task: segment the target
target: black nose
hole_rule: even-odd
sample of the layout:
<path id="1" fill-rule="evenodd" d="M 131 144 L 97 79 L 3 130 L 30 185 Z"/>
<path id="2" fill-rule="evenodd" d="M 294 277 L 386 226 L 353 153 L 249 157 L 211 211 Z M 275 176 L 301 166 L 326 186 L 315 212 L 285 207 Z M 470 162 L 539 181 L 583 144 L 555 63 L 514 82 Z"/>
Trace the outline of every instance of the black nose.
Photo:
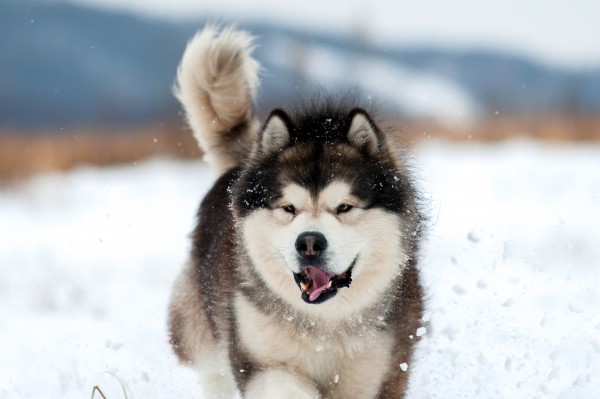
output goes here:
<path id="1" fill-rule="evenodd" d="M 315 259 L 319 257 L 324 252 L 327 247 L 327 241 L 324 235 L 318 232 L 307 232 L 300 234 L 297 238 L 295 245 L 297 251 L 302 257 Z"/>

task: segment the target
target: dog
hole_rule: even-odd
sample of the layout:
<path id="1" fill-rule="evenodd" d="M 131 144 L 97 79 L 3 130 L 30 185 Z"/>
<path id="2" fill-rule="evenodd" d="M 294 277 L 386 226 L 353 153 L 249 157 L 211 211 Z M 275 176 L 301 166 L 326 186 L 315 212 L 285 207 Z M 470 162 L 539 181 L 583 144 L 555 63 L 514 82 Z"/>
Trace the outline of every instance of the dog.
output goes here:
<path id="1" fill-rule="evenodd" d="M 174 285 L 169 311 L 170 342 L 180 361 L 198 370 L 205 398 L 274 398 L 403 398 L 406 392 L 410 365 L 422 320 L 424 304 L 417 262 L 424 221 L 417 192 L 406 163 L 406 155 L 369 112 L 343 97 L 340 101 L 329 95 L 293 110 L 274 109 L 262 124 L 257 123 L 252 105 L 258 86 L 260 65 L 252 56 L 254 37 L 230 27 L 221 30 L 209 25 L 188 43 L 178 70 L 174 93 L 185 109 L 187 120 L 208 161 L 220 176 L 200 204 L 190 258 Z"/>

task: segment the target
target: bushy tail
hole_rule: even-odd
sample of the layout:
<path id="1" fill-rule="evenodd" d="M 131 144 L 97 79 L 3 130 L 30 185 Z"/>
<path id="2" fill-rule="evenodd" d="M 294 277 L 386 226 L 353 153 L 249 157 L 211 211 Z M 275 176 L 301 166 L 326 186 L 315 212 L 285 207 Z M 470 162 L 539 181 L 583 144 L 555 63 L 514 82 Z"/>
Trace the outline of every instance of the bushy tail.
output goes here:
<path id="1" fill-rule="evenodd" d="M 256 122 L 253 117 L 252 104 L 259 83 L 258 76 L 259 64 L 251 55 L 254 48 L 252 36 L 245 32 L 229 27 L 219 32 L 216 27 L 209 25 L 195 35 L 188 44 L 179 67 L 174 93 L 184 107 L 188 121 L 194 135 L 205 154 L 205 158 L 218 172 L 222 173 L 238 164 L 248 153 L 256 131 Z"/>

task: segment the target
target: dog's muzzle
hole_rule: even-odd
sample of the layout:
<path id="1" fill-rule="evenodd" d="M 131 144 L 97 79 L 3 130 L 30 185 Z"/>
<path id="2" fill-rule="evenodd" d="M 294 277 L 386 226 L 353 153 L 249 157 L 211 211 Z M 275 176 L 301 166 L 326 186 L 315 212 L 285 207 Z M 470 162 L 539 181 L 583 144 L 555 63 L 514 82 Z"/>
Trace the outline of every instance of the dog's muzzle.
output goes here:
<path id="1" fill-rule="evenodd" d="M 321 303 L 331 298 L 336 295 L 338 289 L 344 287 L 349 287 L 351 282 L 351 270 L 354 265 L 355 260 L 345 272 L 338 275 L 332 273 L 328 271 L 326 265 L 327 260 L 326 252 L 328 245 L 327 239 L 322 233 L 314 231 L 310 231 L 301 234 L 297 237 L 295 245 L 298 256 L 298 261 L 302 269 L 300 273 L 294 273 L 294 278 L 301 291 L 301 297 L 305 302 L 313 304 Z"/>

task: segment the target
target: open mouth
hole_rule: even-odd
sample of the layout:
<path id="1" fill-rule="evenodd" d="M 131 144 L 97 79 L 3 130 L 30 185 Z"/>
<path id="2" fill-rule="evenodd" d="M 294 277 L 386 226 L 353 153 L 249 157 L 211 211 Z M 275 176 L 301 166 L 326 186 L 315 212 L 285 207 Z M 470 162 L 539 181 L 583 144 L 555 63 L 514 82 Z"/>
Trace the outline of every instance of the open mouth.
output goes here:
<path id="1" fill-rule="evenodd" d="M 300 273 L 294 273 L 294 278 L 301 291 L 301 296 L 304 301 L 308 303 L 315 304 L 322 303 L 336 295 L 338 288 L 349 287 L 352 281 L 351 274 L 356 259 L 346 271 L 338 275 L 329 273 L 320 268 L 312 266 L 305 267 Z"/>

